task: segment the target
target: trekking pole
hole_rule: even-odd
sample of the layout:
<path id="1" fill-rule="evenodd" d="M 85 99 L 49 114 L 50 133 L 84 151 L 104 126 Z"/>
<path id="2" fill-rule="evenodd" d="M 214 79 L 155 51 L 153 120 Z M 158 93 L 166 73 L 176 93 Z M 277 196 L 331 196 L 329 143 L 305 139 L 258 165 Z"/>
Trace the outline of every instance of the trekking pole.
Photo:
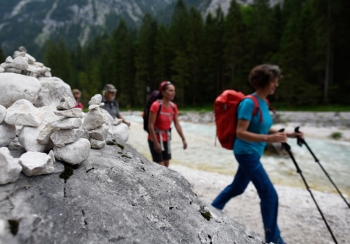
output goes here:
<path id="1" fill-rule="evenodd" d="M 301 170 L 298 165 L 291 151 L 291 148 L 289 144 L 285 142 L 286 143 L 282 143 L 282 149 L 286 150 L 289 155 L 291 158 L 297 170 L 297 174 L 298 172 L 302 178 L 303 181 L 312 198 L 324 221 L 335 243 L 338 244 L 338 243 L 335 237 L 322 212 L 319 206 L 318 205 L 316 200 L 313 195 L 311 190 L 308 185 L 303 175 Z M 279 132 L 283 132 L 284 130 L 285 129 L 280 129 Z"/>
<path id="2" fill-rule="evenodd" d="M 349 208 L 350 208 L 350 205 L 346 200 L 340 191 L 331 178 L 328 173 L 323 167 L 308 145 L 304 139 L 298 136 L 297 139 L 297 144 L 301 147 L 303 143 L 305 145 L 315 160 L 315 162 L 319 164 L 319 165 L 330 181 L 338 192 Z M 299 126 L 295 128 L 295 132 L 299 133 Z"/>

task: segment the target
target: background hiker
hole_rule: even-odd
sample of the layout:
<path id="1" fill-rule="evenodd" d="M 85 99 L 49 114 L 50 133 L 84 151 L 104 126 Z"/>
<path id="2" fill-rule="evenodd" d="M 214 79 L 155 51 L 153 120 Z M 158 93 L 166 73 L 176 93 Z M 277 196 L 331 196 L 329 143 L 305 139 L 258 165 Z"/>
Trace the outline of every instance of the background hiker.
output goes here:
<path id="1" fill-rule="evenodd" d="M 278 66 L 274 65 L 263 64 L 253 68 L 249 76 L 249 82 L 257 92 L 251 94 L 258 100 L 259 106 L 259 112 L 253 116 L 254 102 L 252 98 L 245 98 L 238 106 L 238 110 L 236 137 L 233 148 L 234 154 L 239 164 L 237 172 L 231 185 L 227 186 L 217 197 L 211 205 L 218 209 L 223 209 L 226 203 L 232 198 L 243 193 L 250 181 L 252 181 L 258 193 L 261 200 L 260 205 L 264 228 L 266 242 L 271 242 L 279 244 L 285 243 L 280 235 L 280 231 L 277 224 L 278 206 L 278 198 L 277 193 L 260 161 L 262 155 L 267 142 L 286 142 L 288 137 L 294 138 L 297 136 L 303 137 L 303 133 L 294 133 L 279 132 L 270 128 L 273 122 L 269 112 L 269 109 L 266 97 L 273 94 L 278 86 L 281 71 Z"/>
<path id="2" fill-rule="evenodd" d="M 183 149 L 187 149 L 187 143 L 178 120 L 178 109 L 175 103 L 171 102 L 175 96 L 175 86 L 169 81 L 163 81 L 160 85 L 159 90 L 162 95 L 162 99 L 157 100 L 151 105 L 149 114 L 148 127 L 149 134 L 148 135 L 148 141 L 153 161 L 167 167 L 169 166 L 169 161 L 171 158 L 171 149 L 170 145 L 171 135 L 170 130 L 172 122 L 174 122 L 176 130 L 182 139 L 183 145 Z"/>
<path id="3" fill-rule="evenodd" d="M 115 99 L 115 97 L 117 90 L 112 84 L 106 84 L 103 90 L 103 95 L 102 102 L 105 104 L 101 107 L 106 110 L 107 110 L 110 115 L 115 119 L 115 118 L 122 119 L 122 122 L 130 126 L 130 122 L 127 122 L 120 113 L 119 108 L 118 102 Z"/>
<path id="4" fill-rule="evenodd" d="M 81 93 L 80 90 L 76 89 L 74 89 L 73 88 L 72 93 L 76 101 L 76 105 L 75 108 L 79 108 L 83 109 L 84 108 L 82 103 L 79 101 L 81 97 Z"/>

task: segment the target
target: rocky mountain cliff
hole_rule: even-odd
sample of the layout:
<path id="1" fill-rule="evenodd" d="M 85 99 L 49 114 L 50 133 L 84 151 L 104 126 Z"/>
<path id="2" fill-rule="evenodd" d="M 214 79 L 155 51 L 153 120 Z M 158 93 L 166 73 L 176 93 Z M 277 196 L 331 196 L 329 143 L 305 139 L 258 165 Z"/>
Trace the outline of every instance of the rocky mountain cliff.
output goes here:
<path id="1" fill-rule="evenodd" d="M 39 54 L 35 51 L 44 44 L 47 39 L 57 40 L 61 39 L 65 41 L 69 47 L 74 47 L 78 41 L 83 46 L 96 35 L 100 35 L 105 32 L 110 33 L 117 25 L 122 17 L 130 27 L 137 27 L 141 22 L 144 15 L 149 13 L 163 23 L 169 23 L 177 0 L 132 0 L 128 1 L 118 0 L 51 0 L 47 1 L 31 0 L 2 0 L 0 10 L 0 43 L 5 54 L 10 55 L 7 50 L 13 50 L 22 45 L 24 40 L 26 41 L 26 47 L 35 55 Z M 183 0 L 188 7 L 195 7 L 201 11 L 204 15 L 215 10 L 220 5 L 225 13 L 227 11 L 231 0 Z M 242 3 L 250 3 L 254 0 L 238 0 Z M 272 3 L 278 0 L 271 0 Z"/>

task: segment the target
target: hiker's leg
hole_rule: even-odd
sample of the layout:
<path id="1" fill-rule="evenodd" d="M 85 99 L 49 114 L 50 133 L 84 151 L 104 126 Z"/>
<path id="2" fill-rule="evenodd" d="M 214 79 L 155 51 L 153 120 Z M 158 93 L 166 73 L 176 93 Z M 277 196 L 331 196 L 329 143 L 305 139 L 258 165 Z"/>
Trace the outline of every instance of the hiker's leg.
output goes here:
<path id="1" fill-rule="evenodd" d="M 160 152 L 155 151 L 154 146 L 154 145 L 153 141 L 149 140 L 148 141 L 149 146 L 151 153 L 153 162 L 157 163 L 161 165 L 164 165 L 164 161 L 162 152 L 158 153 Z"/>
<path id="2" fill-rule="evenodd" d="M 258 193 L 261 200 L 260 204 L 265 233 L 265 238 L 267 243 L 272 242 L 276 243 L 277 240 L 282 241 L 282 239 L 280 236 L 280 231 L 277 224 L 278 206 L 278 196 L 276 191 L 260 161 L 260 156 L 257 154 L 252 154 L 250 157 L 242 167 L 245 172 L 249 177 L 253 183 L 256 188 Z"/>
<path id="3" fill-rule="evenodd" d="M 163 165 L 166 167 L 169 167 L 169 162 L 171 161 L 167 160 L 164 160 L 163 164 L 164 163 Z"/>
<path id="4" fill-rule="evenodd" d="M 227 202 L 232 198 L 243 193 L 250 181 L 249 179 L 242 169 L 240 165 L 239 166 L 237 172 L 232 183 L 225 188 L 216 198 L 211 205 L 218 209 L 223 209 Z"/>
<path id="5" fill-rule="evenodd" d="M 165 163 L 163 164 L 165 167 L 169 167 L 169 165 L 171 157 L 171 153 L 169 153 L 169 151 L 168 142 L 163 142 L 164 150 L 162 153 L 162 156 L 164 160 L 163 162 Z"/>

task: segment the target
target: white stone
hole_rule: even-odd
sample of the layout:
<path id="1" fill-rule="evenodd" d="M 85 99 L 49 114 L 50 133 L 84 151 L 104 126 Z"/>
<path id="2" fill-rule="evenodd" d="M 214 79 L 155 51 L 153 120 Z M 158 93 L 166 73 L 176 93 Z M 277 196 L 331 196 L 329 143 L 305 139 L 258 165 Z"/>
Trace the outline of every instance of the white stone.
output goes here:
<path id="1" fill-rule="evenodd" d="M 36 62 L 33 64 L 40 67 L 44 67 L 44 64 L 40 62 Z"/>
<path id="2" fill-rule="evenodd" d="M 103 148 L 106 144 L 105 140 L 101 141 L 102 140 L 96 140 L 92 138 L 90 140 L 91 146 L 92 147 L 90 148 L 99 149 Z"/>
<path id="3" fill-rule="evenodd" d="M 28 68 L 28 64 L 24 58 L 24 57 L 19 56 L 14 59 L 12 64 L 14 68 L 16 68 L 22 70 L 26 70 Z"/>
<path id="4" fill-rule="evenodd" d="M 21 57 L 25 57 L 25 54 L 27 53 L 20 51 L 15 51 L 13 57 L 15 58 L 20 56 Z"/>
<path id="5" fill-rule="evenodd" d="M 49 154 L 48 155 L 50 156 L 53 163 L 54 165 L 56 163 L 53 150 L 50 150 Z"/>
<path id="6" fill-rule="evenodd" d="M 57 129 L 53 127 L 51 123 L 47 123 L 43 129 L 40 132 L 38 136 L 37 140 L 39 144 L 44 145 L 50 143 L 50 139 L 51 134 L 55 132 L 55 131 L 59 129 Z"/>
<path id="7" fill-rule="evenodd" d="M 52 77 L 52 76 L 51 72 L 47 71 L 44 73 L 45 78 L 46 77 Z"/>
<path id="8" fill-rule="evenodd" d="M 27 53 L 27 49 L 23 46 L 21 46 L 17 49 L 21 52 Z"/>
<path id="9" fill-rule="evenodd" d="M 23 70 L 21 70 L 16 68 L 12 68 L 8 67 L 10 68 L 5 68 L 5 72 L 8 73 L 22 74 Z"/>
<path id="10" fill-rule="evenodd" d="M 0 147 L 5 147 L 9 145 L 12 140 L 16 137 L 16 128 L 14 125 L 10 125 L 5 122 L 1 122 L 3 123 L 0 123 Z"/>
<path id="11" fill-rule="evenodd" d="M 94 95 L 91 99 L 88 104 L 91 105 L 99 105 L 101 103 L 102 99 L 102 95 L 98 94 Z"/>
<path id="12" fill-rule="evenodd" d="M 40 82 L 36 78 L 27 76 L 10 73 L 0 73 L 0 104 L 7 108 L 11 106 L 15 102 L 20 99 L 25 99 L 33 103 L 37 100 L 39 92 L 40 92 L 41 86 Z"/>
<path id="13" fill-rule="evenodd" d="M 34 106 L 38 107 L 49 106 L 54 106 L 56 107 L 64 96 L 68 96 L 71 97 L 75 102 L 70 86 L 64 82 L 59 78 L 55 77 L 40 77 L 38 78 L 40 85 L 41 83 L 41 89 L 36 101 L 34 102 Z"/>
<path id="14" fill-rule="evenodd" d="M 25 57 L 28 58 L 28 63 L 31 64 L 35 64 L 36 60 L 34 57 L 27 53 L 26 52 Z"/>
<path id="15" fill-rule="evenodd" d="M 92 105 L 91 105 L 88 107 L 89 111 L 93 110 L 100 107 L 99 105 L 94 104 Z"/>
<path id="16" fill-rule="evenodd" d="M 1 124 L 6 116 L 7 111 L 5 107 L 1 105 L 0 106 L 0 124 Z"/>
<path id="17" fill-rule="evenodd" d="M 2 67 L 0 67 L 0 73 L 4 73 L 5 71 L 6 70 Z"/>
<path id="18" fill-rule="evenodd" d="M 71 164 L 79 164 L 88 158 L 90 152 L 90 148 L 91 146 L 89 140 L 88 140 L 84 138 L 80 138 L 79 140 L 73 143 L 67 145 L 63 147 L 54 147 L 53 149 L 56 161 L 57 160 L 62 161 Z"/>
<path id="19" fill-rule="evenodd" d="M 13 62 L 13 58 L 10 56 L 8 56 L 5 61 L 7 63 L 12 63 Z"/>
<path id="20" fill-rule="evenodd" d="M 128 139 L 129 135 L 129 127 L 124 123 L 121 124 L 117 126 L 113 126 L 112 133 L 112 137 L 114 138 L 118 138 L 124 141 L 125 143 Z"/>
<path id="21" fill-rule="evenodd" d="M 18 163 L 19 159 L 16 159 L 12 157 L 8 148 L 6 147 L 1 147 L 0 150 L 0 184 L 5 184 L 16 181 L 18 179 L 19 175 L 22 170 L 22 166 Z"/>
<path id="22" fill-rule="evenodd" d="M 75 99 L 72 98 L 68 96 L 63 96 L 65 97 L 61 98 L 59 105 L 57 107 L 58 110 L 67 110 L 71 109 L 75 107 L 76 103 Z"/>
<path id="23" fill-rule="evenodd" d="M 72 143 L 76 141 L 84 134 L 84 130 L 82 129 L 72 129 L 70 130 L 59 130 L 53 133 L 52 133 L 50 137 L 56 147 L 62 147 L 68 144 Z"/>
<path id="24" fill-rule="evenodd" d="M 55 128 L 62 129 L 75 129 L 79 128 L 82 124 L 82 120 L 79 118 L 65 118 L 58 120 L 53 123 L 52 122 L 52 126 Z"/>
<path id="25" fill-rule="evenodd" d="M 107 136 L 109 128 L 110 127 L 105 124 L 103 124 L 103 125 L 93 130 L 89 131 L 88 131 L 90 138 L 92 138 L 98 140 L 105 140 Z"/>
<path id="26" fill-rule="evenodd" d="M 106 122 L 105 116 L 102 113 L 100 108 L 89 111 L 88 113 L 84 120 L 83 125 L 88 131 L 95 129 L 101 126 Z"/>
<path id="27" fill-rule="evenodd" d="M 64 110 L 58 110 L 54 111 L 55 114 L 61 116 L 68 118 L 78 118 L 82 117 L 82 109 L 80 108 L 72 108 L 74 109 Z"/>
<path id="28" fill-rule="evenodd" d="M 46 153 L 34 152 L 27 152 L 21 155 L 19 162 L 22 166 L 22 170 L 25 175 L 28 176 L 32 176 L 45 174 L 49 174 L 54 172 L 54 168 L 52 158 L 48 155 Z"/>
<path id="29" fill-rule="evenodd" d="M 7 113 L 5 118 L 5 122 L 9 124 L 17 125 L 28 126 L 38 127 L 41 123 L 44 117 L 44 116 L 43 112 L 39 109 L 33 106 L 33 104 L 29 101 L 24 99 L 20 99 L 7 109 Z"/>
<path id="30" fill-rule="evenodd" d="M 18 140 L 21 145 L 27 150 L 25 151 L 30 151 L 45 152 L 53 148 L 53 144 L 50 138 L 48 143 L 43 145 L 38 142 L 38 139 L 41 132 L 47 125 L 47 124 L 51 124 L 55 121 L 56 121 L 63 117 L 61 117 L 54 114 L 55 108 L 56 107 L 49 106 L 45 106 L 41 108 L 40 108 L 43 112 L 45 116 L 42 122 L 39 127 L 32 127 L 24 126 L 21 130 L 19 135 L 18 136 Z"/>

